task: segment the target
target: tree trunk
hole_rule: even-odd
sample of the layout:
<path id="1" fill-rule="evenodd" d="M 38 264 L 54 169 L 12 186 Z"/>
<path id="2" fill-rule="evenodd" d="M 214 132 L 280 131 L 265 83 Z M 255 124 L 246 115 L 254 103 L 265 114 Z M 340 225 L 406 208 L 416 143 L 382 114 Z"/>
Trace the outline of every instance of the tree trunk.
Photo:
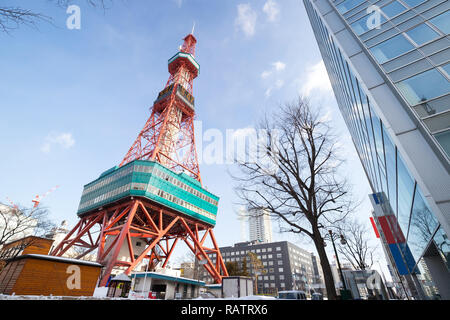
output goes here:
<path id="1" fill-rule="evenodd" d="M 317 230 L 318 233 L 314 232 L 314 241 L 316 248 L 320 261 L 324 277 L 325 284 L 327 293 L 328 300 L 336 300 L 337 298 L 333 275 L 331 269 L 322 238 Z"/>

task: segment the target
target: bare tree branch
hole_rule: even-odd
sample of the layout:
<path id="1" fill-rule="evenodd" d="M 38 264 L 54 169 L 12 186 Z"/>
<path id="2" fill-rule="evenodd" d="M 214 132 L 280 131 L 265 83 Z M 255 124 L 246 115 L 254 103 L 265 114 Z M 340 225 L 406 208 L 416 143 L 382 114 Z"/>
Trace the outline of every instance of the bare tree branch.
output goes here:
<path id="1" fill-rule="evenodd" d="M 32 10 L 17 6 L 13 7 L 6 7 L 0 6 L 0 32 L 4 32 L 8 34 L 23 25 L 36 28 L 40 22 L 52 23 L 54 19 L 42 13 L 32 11 Z M 112 6 L 113 0 L 86 0 L 86 3 L 90 6 L 96 8 L 100 8 L 105 11 Z M 46 0 L 51 3 L 52 3 L 61 8 L 65 8 L 76 2 L 72 0 Z"/>
<path id="2" fill-rule="evenodd" d="M 231 174 L 237 183 L 236 192 L 249 211 L 258 210 L 264 211 L 287 226 L 287 231 L 297 234 L 303 234 L 312 239 L 317 249 L 324 273 L 329 298 L 334 299 L 336 295 L 330 267 L 324 248 L 321 230 L 338 224 L 357 207 L 358 202 L 353 200 L 351 189 L 344 177 L 339 176 L 338 172 L 343 160 L 338 158 L 336 154 L 337 138 L 326 121 L 320 115 L 320 109 L 310 105 L 306 99 L 300 97 L 297 102 L 280 107 L 277 113 L 266 117 L 259 125 L 258 132 L 265 132 L 267 137 L 258 139 L 262 142 L 258 147 L 259 154 L 264 155 L 263 159 L 250 161 L 255 158 L 249 155 L 243 160 L 237 161 L 239 174 Z"/>

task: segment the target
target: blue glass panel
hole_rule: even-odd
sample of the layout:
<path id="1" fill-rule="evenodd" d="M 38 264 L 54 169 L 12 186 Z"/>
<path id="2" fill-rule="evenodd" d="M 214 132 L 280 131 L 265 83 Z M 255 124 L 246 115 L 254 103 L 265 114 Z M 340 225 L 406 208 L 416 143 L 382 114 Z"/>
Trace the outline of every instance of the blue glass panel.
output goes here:
<path id="1" fill-rule="evenodd" d="M 378 159 L 378 162 L 380 170 L 380 177 L 382 189 L 386 195 L 388 195 L 385 165 L 385 160 L 384 156 L 383 143 L 381 129 L 381 124 L 380 120 L 374 112 L 370 106 L 370 100 L 369 103 L 369 109 L 371 116 L 372 123 L 375 142 L 375 147 Z"/>
<path id="2" fill-rule="evenodd" d="M 389 201 L 394 212 L 397 212 L 397 204 L 396 199 L 397 201 L 396 182 L 397 184 L 396 177 L 396 152 L 395 148 L 383 126 L 382 128 L 384 141 L 385 154 L 386 158 L 387 176 L 388 183 Z"/>
<path id="3" fill-rule="evenodd" d="M 435 69 L 432 69 L 425 72 L 419 74 L 415 76 L 402 81 L 396 84 L 396 85 L 410 105 L 414 105 L 420 102 L 440 96 L 450 92 L 450 82 L 439 72 Z"/>
<path id="4" fill-rule="evenodd" d="M 447 235 L 443 229 L 444 228 L 440 227 L 433 239 L 437 249 L 441 256 L 448 270 L 450 271 L 450 241 Z"/>
<path id="5" fill-rule="evenodd" d="M 383 7 L 382 6 L 382 11 L 390 18 L 391 18 L 401 13 L 407 9 L 401 4 L 397 1 L 393 1 L 393 2 Z"/>
<path id="6" fill-rule="evenodd" d="M 372 164 L 375 175 L 376 183 L 374 183 L 377 189 L 376 191 L 379 192 L 383 191 L 380 182 L 380 173 L 378 168 L 379 164 L 377 160 L 377 155 L 375 145 L 375 140 L 373 134 L 372 126 L 367 97 L 361 88 L 359 88 L 359 91 L 362 103 L 363 110 L 363 114 L 366 130 L 367 135 L 369 141 L 368 146 L 371 157 Z"/>
<path id="7" fill-rule="evenodd" d="M 418 271 L 419 270 L 417 277 L 422 286 L 423 291 L 429 300 L 430 299 L 438 299 L 439 295 L 439 292 L 433 280 L 428 267 L 426 264 L 425 260 L 423 258 L 418 262 L 417 267 Z"/>
<path id="8" fill-rule="evenodd" d="M 431 23 L 437 27 L 445 34 L 449 34 L 450 32 L 450 10 L 447 11 L 431 19 L 430 20 Z"/>
<path id="9" fill-rule="evenodd" d="M 417 261 L 423 253 L 424 250 L 428 244 L 438 225 L 436 218 L 434 217 L 419 188 L 417 187 L 415 192 L 413 208 L 411 215 L 411 219 L 407 242 L 409 245 L 413 255 Z"/>
<path id="10" fill-rule="evenodd" d="M 415 182 L 408 171 L 399 153 L 397 153 L 398 184 L 398 208 L 397 219 L 400 226 L 405 236 L 407 234 L 410 217 Z"/>
<path id="11" fill-rule="evenodd" d="M 449 130 L 441 133 L 439 133 L 434 135 L 437 140 L 441 146 L 450 158 L 450 130 Z"/>
<path id="12" fill-rule="evenodd" d="M 426 1 L 427 0 L 402 0 L 411 7 L 414 7 Z"/>
<path id="13" fill-rule="evenodd" d="M 367 23 L 370 16 L 371 15 L 369 15 L 362 18 L 351 24 L 352 29 L 354 30 L 357 35 L 361 35 L 361 34 L 366 32 L 372 28 L 369 28 L 368 23 Z M 384 23 L 386 20 L 381 14 L 380 17 L 380 24 Z"/>
<path id="14" fill-rule="evenodd" d="M 421 24 L 406 32 L 407 35 L 419 46 L 423 44 L 439 37 L 439 34 L 427 25 L 425 24 Z"/>
<path id="15" fill-rule="evenodd" d="M 444 70 L 447 74 L 448 77 L 450 77 L 450 63 L 446 63 L 448 64 L 441 66 L 442 70 L 443 68 Z"/>
<path id="16" fill-rule="evenodd" d="M 375 46 L 370 49 L 376 60 L 381 64 L 406 52 L 415 48 L 402 34 L 396 36 Z"/>
<path id="17" fill-rule="evenodd" d="M 357 6 L 364 2 L 364 0 L 347 0 L 341 3 L 342 4 L 337 5 L 337 8 L 339 12 L 344 13 Z"/>
<path id="18" fill-rule="evenodd" d="M 416 262 L 412 254 L 408 245 L 409 244 L 403 243 L 398 243 L 398 245 L 403 256 L 404 261 L 406 262 L 406 266 L 409 272 L 412 273 L 413 271 L 417 273 L 419 272 L 421 272 L 413 267 L 416 265 Z"/>

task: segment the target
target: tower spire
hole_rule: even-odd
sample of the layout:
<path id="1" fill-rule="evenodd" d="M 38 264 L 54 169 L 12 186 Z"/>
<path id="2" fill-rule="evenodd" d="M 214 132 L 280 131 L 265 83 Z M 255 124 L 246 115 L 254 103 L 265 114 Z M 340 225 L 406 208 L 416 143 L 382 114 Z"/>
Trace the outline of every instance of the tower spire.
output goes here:
<path id="1" fill-rule="evenodd" d="M 134 143 L 122 161 L 120 167 L 134 160 L 148 160 L 157 161 L 168 168 L 177 172 L 186 172 L 201 183 L 199 168 L 194 136 L 194 117 L 195 113 L 193 91 L 193 80 L 198 76 L 200 67 L 194 58 L 196 39 L 192 34 L 188 34 L 185 38 L 182 46 L 179 52 L 169 59 L 168 67 L 170 75 L 165 87 L 159 94 L 154 103 L 150 117 Z"/>

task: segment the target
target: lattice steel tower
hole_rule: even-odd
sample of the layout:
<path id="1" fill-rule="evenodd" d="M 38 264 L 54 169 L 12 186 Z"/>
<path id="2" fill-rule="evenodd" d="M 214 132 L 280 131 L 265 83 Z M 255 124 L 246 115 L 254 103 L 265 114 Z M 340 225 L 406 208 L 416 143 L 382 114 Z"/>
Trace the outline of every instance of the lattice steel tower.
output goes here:
<path id="1" fill-rule="evenodd" d="M 193 91 L 193 80 L 198 76 L 200 67 L 195 58 L 196 39 L 192 33 L 185 37 L 179 52 L 169 59 L 168 68 L 170 75 L 165 87 L 159 94 L 153 105 L 151 115 L 144 127 L 120 164 L 102 173 L 99 178 L 85 185 L 77 213 L 80 219 L 77 225 L 70 231 L 62 242 L 52 251 L 51 255 L 61 256 L 74 247 L 84 248 L 77 258 L 97 250 L 97 261 L 105 266 L 101 276 L 100 286 L 106 285 L 112 271 L 121 269 L 127 274 L 138 267 L 143 267 L 143 259 L 147 259 L 150 268 L 160 263 L 162 267 L 166 266 L 177 242 L 184 241 L 198 259 L 205 262 L 204 267 L 217 283 L 221 283 L 222 277 L 228 275 L 213 233 L 215 224 L 219 198 L 202 187 L 194 136 L 194 119 L 195 113 Z M 210 254 L 216 258 L 214 263 Z M 206 245 L 207 239 L 210 245 Z"/>

